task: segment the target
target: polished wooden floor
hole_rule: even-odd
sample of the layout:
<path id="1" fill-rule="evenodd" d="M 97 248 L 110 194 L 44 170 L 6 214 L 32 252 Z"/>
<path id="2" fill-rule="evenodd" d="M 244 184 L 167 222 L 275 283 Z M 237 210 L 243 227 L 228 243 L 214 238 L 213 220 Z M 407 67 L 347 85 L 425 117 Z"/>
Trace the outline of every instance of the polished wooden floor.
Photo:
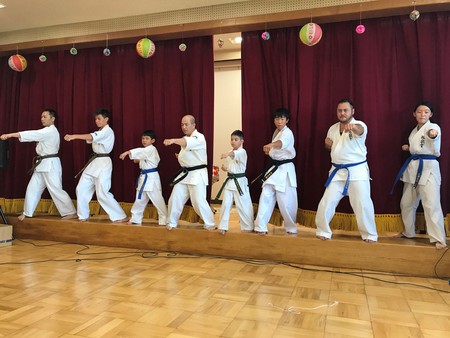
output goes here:
<path id="1" fill-rule="evenodd" d="M 306 266 L 302 269 L 280 264 L 213 258 L 173 255 L 157 252 L 92 246 L 87 249 L 82 245 L 35 241 L 36 246 L 15 239 L 12 246 L 0 248 L 0 337 L 274 337 L 450 337 L 450 288 L 444 280 L 366 273 L 356 270 L 329 269 Z"/>
<path id="2" fill-rule="evenodd" d="M 82 245 L 23 239 L 14 241 L 12 246 L 0 248 L 0 337 L 246 337 L 450 337 L 450 287 L 446 280 L 402 276 L 351 269 L 342 269 L 201 256 L 193 256 L 157 251 Z M 416 264 L 421 264 L 419 256 Z"/>

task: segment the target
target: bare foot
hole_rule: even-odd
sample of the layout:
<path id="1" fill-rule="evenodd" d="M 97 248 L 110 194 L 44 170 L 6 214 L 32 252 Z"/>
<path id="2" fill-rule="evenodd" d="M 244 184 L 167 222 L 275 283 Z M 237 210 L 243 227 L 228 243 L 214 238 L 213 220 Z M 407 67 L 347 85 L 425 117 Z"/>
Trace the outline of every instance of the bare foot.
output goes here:
<path id="1" fill-rule="evenodd" d="M 175 228 L 169 225 L 166 225 L 166 229 L 169 231 L 171 231 Z"/>
<path id="2" fill-rule="evenodd" d="M 88 220 L 88 218 L 84 219 L 79 218 L 78 221 L 81 222 L 87 222 Z"/>
<path id="3" fill-rule="evenodd" d="M 446 248 L 448 246 L 445 244 L 443 244 L 439 242 L 437 242 L 435 243 L 435 247 L 438 251 L 439 250 Z"/>
<path id="4" fill-rule="evenodd" d="M 323 236 L 321 236 L 317 235 L 316 238 L 321 239 L 319 240 L 326 241 L 331 239 Z"/>
<path id="5" fill-rule="evenodd" d="M 393 236 L 393 238 L 408 238 L 401 232 Z"/>
<path id="6" fill-rule="evenodd" d="M 118 220 L 113 221 L 113 223 L 124 223 L 128 221 L 129 219 L 130 218 L 126 217 L 125 218 Z"/>
<path id="7" fill-rule="evenodd" d="M 375 243 L 378 241 L 369 239 L 364 239 L 364 242 L 369 243 Z"/>
<path id="8" fill-rule="evenodd" d="M 131 221 L 131 219 L 127 221 L 127 224 L 132 225 L 138 226 L 142 226 L 142 224 L 140 223 L 136 223 Z"/>
<path id="9" fill-rule="evenodd" d="M 22 213 L 19 217 L 18 215 L 18 219 L 21 221 L 22 221 L 27 217 L 23 214 Z"/>
<path id="10" fill-rule="evenodd" d="M 214 226 L 210 226 L 212 227 L 206 227 L 205 229 L 208 231 L 214 231 L 218 228 Z"/>
<path id="11" fill-rule="evenodd" d="M 255 230 L 254 232 L 261 236 L 266 236 L 267 234 L 267 232 L 261 231 L 257 231 Z"/>
<path id="12" fill-rule="evenodd" d="M 218 230 L 219 234 L 224 235 L 226 234 L 227 230 L 220 229 Z"/>
<path id="13" fill-rule="evenodd" d="M 77 214 L 68 214 L 70 215 L 66 215 L 61 218 L 64 220 L 74 219 L 78 218 Z"/>
<path id="14" fill-rule="evenodd" d="M 286 232 L 287 235 L 289 236 L 296 237 L 297 235 L 297 233 L 290 232 Z"/>

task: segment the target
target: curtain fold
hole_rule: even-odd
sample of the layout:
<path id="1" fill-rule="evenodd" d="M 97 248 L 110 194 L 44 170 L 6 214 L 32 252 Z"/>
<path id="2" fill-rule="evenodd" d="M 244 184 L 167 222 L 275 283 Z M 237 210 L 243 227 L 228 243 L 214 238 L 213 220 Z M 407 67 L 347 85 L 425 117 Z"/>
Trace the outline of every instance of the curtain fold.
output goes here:
<path id="1" fill-rule="evenodd" d="M 270 30 L 270 40 L 262 40 L 260 31 L 243 33 L 242 54 L 243 128 L 247 137 L 245 144 L 249 156 L 248 177 L 256 177 L 267 159 L 263 154 L 262 146 L 270 141 L 274 128 L 271 114 L 274 109 L 283 106 L 288 108 L 292 114 L 289 124 L 295 135 L 297 155 L 295 163 L 297 169 L 299 208 L 306 211 L 315 211 L 324 191 L 324 183 L 331 165 L 329 153 L 324 149 L 324 141 L 328 128 L 337 121 L 336 108 L 338 100 L 342 98 L 351 98 L 355 104 L 355 118 L 364 121 L 368 126 L 368 159 L 372 180 L 371 188 L 376 214 L 398 214 L 400 210 L 401 184 L 397 186 L 394 195 L 389 194 L 395 175 L 409 154 L 402 152 L 401 145 L 407 143 L 408 135 L 417 123 L 412 114 L 415 104 L 425 99 L 434 103 L 436 112 L 431 120 L 442 127 L 442 154 L 440 162 L 443 179 L 441 200 L 444 214 L 449 211 L 450 196 L 448 175 L 449 167 L 448 134 L 450 130 L 450 116 L 447 112 L 450 102 L 450 17 L 449 12 L 424 13 L 415 23 L 407 15 L 403 16 L 363 20 L 366 30 L 361 36 L 354 31 L 359 21 L 322 24 L 323 38 L 317 45 L 309 47 L 301 43 L 298 36 L 299 27 Z M 347 197 L 338 206 L 337 212 L 352 213 Z M 258 200 L 260 187 L 254 185 L 251 190 L 254 202 Z"/>
<path id="2" fill-rule="evenodd" d="M 71 55 L 68 50 L 45 53 L 48 61 L 41 63 L 38 59 L 39 54 L 24 54 L 28 62 L 28 68 L 22 73 L 13 72 L 8 65 L 8 57 L 0 57 L 0 134 L 24 130 L 41 128 L 40 115 L 44 108 L 55 108 L 58 115 L 56 124 L 61 136 L 60 155 L 63 167 L 63 187 L 74 200 L 78 180 L 73 177 L 83 166 L 91 152 L 91 146 L 82 141 L 67 142 L 63 140 L 64 134 L 87 133 L 97 130 L 92 113 L 99 108 L 107 108 L 112 114 L 110 124 L 115 133 L 115 145 L 112 153 L 113 165 L 112 192 L 118 201 L 132 203 L 135 197 L 135 179 L 139 172 L 138 165 L 129 160 L 121 161 L 118 157 L 122 151 L 141 146 L 141 133 L 147 129 L 153 129 L 157 135 L 156 145 L 161 158 L 159 171 L 163 185 L 163 194 L 167 201 L 172 189 L 165 183 L 180 167 L 174 154 L 180 150 L 176 146 L 164 147 L 163 142 L 164 138 L 183 137 L 180 121 L 183 115 L 191 114 L 196 117 L 197 127 L 205 136 L 209 144 L 208 155 L 212 164 L 213 146 L 214 67 L 212 37 L 183 39 L 188 48 L 184 53 L 177 48 L 181 40 L 155 41 L 156 52 L 150 59 L 143 59 L 136 53 L 135 44 L 111 46 L 111 55 L 107 57 L 102 54 L 102 48 L 80 49 L 77 55 Z M 23 198 L 29 178 L 27 171 L 30 167 L 35 145 L 11 139 L 9 143 L 10 156 L 8 168 L 0 169 L 0 196 L 9 199 Z M 46 192 L 44 198 L 50 197 Z"/>

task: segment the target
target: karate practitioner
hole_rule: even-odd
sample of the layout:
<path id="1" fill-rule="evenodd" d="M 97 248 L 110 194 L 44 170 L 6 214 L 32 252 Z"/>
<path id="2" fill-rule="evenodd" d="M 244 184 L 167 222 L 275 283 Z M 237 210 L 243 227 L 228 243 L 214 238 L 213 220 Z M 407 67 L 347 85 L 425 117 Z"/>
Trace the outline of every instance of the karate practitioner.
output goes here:
<path id="1" fill-rule="evenodd" d="M 420 202 L 422 202 L 428 235 L 431 243 L 435 245 L 436 249 L 442 249 L 446 247 L 446 239 L 443 215 L 440 200 L 440 193 L 441 177 L 439 163 L 436 159 L 440 156 L 441 136 L 441 131 L 438 125 L 429 121 L 433 113 L 433 106 L 428 102 L 421 102 L 415 108 L 413 114 L 417 122 L 417 126 L 412 131 L 409 136 L 409 145 L 406 144 L 402 146 L 402 151 L 409 151 L 411 155 L 402 167 L 396 180 L 400 179 L 404 182 L 403 193 L 400 206 L 402 218 L 405 230 L 397 236 L 411 238 L 415 237 L 415 229 L 416 211 Z"/>
<path id="2" fill-rule="evenodd" d="M 277 202 L 279 209 L 284 221 L 285 230 L 287 234 L 296 236 L 297 232 L 296 218 L 298 206 L 297 193 L 297 184 L 295 168 L 293 161 L 296 155 L 294 144 L 294 137 L 292 131 L 287 126 L 290 116 L 289 110 L 283 108 L 279 108 L 273 114 L 273 119 L 276 129 L 272 137 L 272 142 L 263 146 L 263 150 L 265 154 L 270 156 L 272 160 L 271 166 L 260 175 L 263 184 L 259 202 L 258 212 L 254 225 L 254 231 L 261 235 L 266 235 L 268 231 L 268 223 Z"/>
<path id="3" fill-rule="evenodd" d="M 338 122 L 329 128 L 325 142 L 325 148 L 331 151 L 331 159 L 332 163 L 324 194 L 319 204 L 315 220 L 317 228 L 316 235 L 320 240 L 329 240 L 333 235 L 329 224 L 334 215 L 336 207 L 341 199 L 348 194 L 350 202 L 356 217 L 357 223 L 362 239 L 366 242 L 376 242 L 378 238 L 375 220 L 373 203 L 370 196 L 370 177 L 369 168 L 366 159 L 367 150 L 365 144 L 367 133 L 367 126 L 361 121 L 355 120 L 353 103 L 346 98 L 338 102 L 337 113 Z"/>
<path id="4" fill-rule="evenodd" d="M 120 154 L 119 158 L 123 160 L 128 156 L 132 160 L 138 163 L 141 170 L 136 187 L 136 196 L 135 201 L 131 209 L 132 218 L 127 223 L 132 224 L 141 225 L 145 208 L 150 200 L 158 211 L 158 221 L 159 225 L 166 225 L 167 213 L 167 208 L 162 194 L 162 190 L 160 178 L 157 168 L 160 161 L 160 158 L 157 150 L 153 144 L 156 139 L 156 133 L 152 130 L 147 130 L 142 133 L 141 140 L 143 147 L 131 149 Z"/>
<path id="5" fill-rule="evenodd" d="M 94 113 L 95 122 L 99 130 L 88 134 L 81 134 L 65 135 L 64 139 L 67 141 L 79 140 L 83 140 L 92 145 L 93 153 L 91 157 L 82 170 L 82 174 L 76 189 L 77 201 L 77 210 L 79 221 L 87 221 L 90 215 L 89 203 L 95 192 L 100 205 L 114 223 L 120 223 L 128 221 L 126 215 L 114 197 L 109 191 L 111 187 L 112 165 L 112 161 L 109 155 L 113 148 L 115 139 L 114 133 L 108 124 L 109 119 L 111 115 L 107 109 L 100 109 Z"/>
<path id="6" fill-rule="evenodd" d="M 214 222 L 214 216 L 210 206 L 206 199 L 206 187 L 208 184 L 207 159 L 207 149 L 205 136 L 196 130 L 195 118 L 191 115 L 185 115 L 181 121 L 181 128 L 185 136 L 181 138 L 165 139 L 163 144 L 167 146 L 175 144 L 181 147 L 180 151 L 177 155 L 178 161 L 182 168 L 172 181 L 173 189 L 169 199 L 168 208 L 169 217 L 168 219 L 167 230 L 172 230 L 178 226 L 178 222 L 185 204 L 189 198 L 196 213 L 201 216 L 204 222 L 204 229 L 211 230 L 217 229 Z"/>
<path id="7" fill-rule="evenodd" d="M 216 200 L 218 199 L 223 190 L 223 200 L 222 202 L 218 228 L 220 234 L 225 235 L 228 230 L 230 212 L 234 200 L 238 214 L 242 232 L 252 232 L 254 224 L 253 215 L 253 208 L 250 194 L 248 186 L 248 181 L 245 175 L 247 159 L 247 155 L 246 151 L 243 147 L 244 140 L 244 136 L 243 132 L 239 130 L 235 130 L 231 135 L 231 142 L 232 150 L 221 155 L 221 159 L 225 159 L 227 163 L 222 165 L 222 170 L 228 173 L 227 178 L 216 196 Z"/>
<path id="8" fill-rule="evenodd" d="M 75 208 L 70 197 L 62 188 L 62 169 L 60 160 L 58 154 L 60 143 L 60 136 L 58 131 L 54 124 L 56 119 L 56 111 L 52 109 L 45 109 L 41 114 L 41 122 L 44 128 L 37 130 L 32 130 L 0 135 L 1 140 L 6 140 L 13 137 L 18 138 L 20 142 L 37 142 L 36 148 L 36 152 L 38 156 L 33 159 L 32 176 L 27 187 L 24 204 L 24 212 L 17 218 L 22 221 L 27 217 L 32 217 L 37 206 L 41 198 L 43 191 L 47 188 L 56 207 L 63 219 L 72 219 L 77 217 Z"/>

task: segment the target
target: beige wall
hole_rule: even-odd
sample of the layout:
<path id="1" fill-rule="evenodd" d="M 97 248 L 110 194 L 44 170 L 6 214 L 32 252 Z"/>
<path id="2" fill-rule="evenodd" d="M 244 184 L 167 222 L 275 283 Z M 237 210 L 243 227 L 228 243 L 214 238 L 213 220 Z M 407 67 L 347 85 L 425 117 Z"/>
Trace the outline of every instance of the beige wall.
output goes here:
<path id="1" fill-rule="evenodd" d="M 216 165 L 220 167 L 225 162 L 219 158 L 221 154 L 231 149 L 230 142 L 230 136 L 233 130 L 242 129 L 242 119 L 241 114 L 242 110 L 241 99 L 241 77 L 240 60 L 230 64 L 225 65 L 217 61 L 215 68 L 215 103 L 214 132 L 214 157 L 211 165 Z M 215 197 L 226 177 L 226 173 L 220 170 L 220 181 L 214 184 L 212 188 L 212 199 Z"/>

